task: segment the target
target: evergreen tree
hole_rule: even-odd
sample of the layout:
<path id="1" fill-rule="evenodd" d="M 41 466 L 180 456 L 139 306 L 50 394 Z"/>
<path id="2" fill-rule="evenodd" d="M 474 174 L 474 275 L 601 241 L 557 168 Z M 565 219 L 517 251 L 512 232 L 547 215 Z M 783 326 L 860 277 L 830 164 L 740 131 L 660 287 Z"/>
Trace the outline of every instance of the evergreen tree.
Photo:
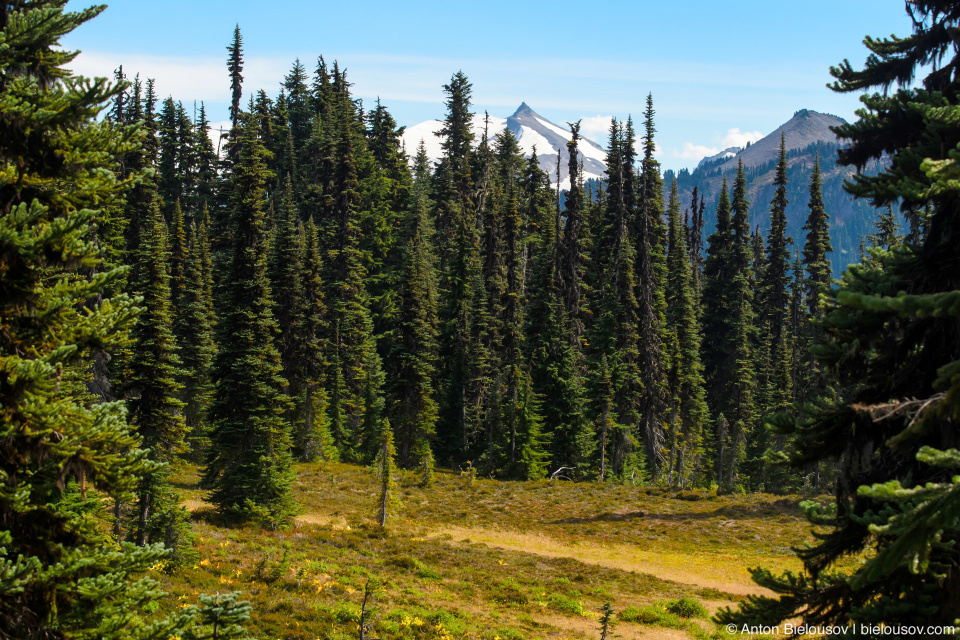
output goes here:
<path id="1" fill-rule="evenodd" d="M 167 637 L 190 623 L 190 614 L 145 623 L 146 608 L 161 592 L 144 571 L 168 555 L 163 548 L 110 543 L 90 514 L 98 511 L 103 496 L 128 500 L 147 473 L 156 471 L 124 417 L 122 405 L 110 402 L 92 404 L 83 387 L 93 352 L 117 348 L 136 315 L 133 300 L 120 294 L 89 303 L 118 285 L 120 270 L 94 271 L 90 277 L 76 277 L 77 268 L 89 269 L 98 263 L 90 233 L 102 210 L 119 206 L 118 197 L 142 176 L 138 172 L 118 181 L 119 167 L 109 159 L 134 153 L 141 140 L 137 125 L 121 127 L 96 115 L 123 89 L 102 79 L 81 79 L 63 68 L 77 53 L 59 48 L 60 38 L 99 13 L 102 7 L 67 13 L 59 2 L 5 4 L 0 17 L 0 100 L 4 105 L 0 126 L 0 159 L 6 179 L 0 182 L 0 261 L 4 264 L 0 313 L 5 326 L 0 339 L 0 403 L 5 415 L 0 427 L 0 637 L 33 640 L 66 637 L 96 637 L 110 640 Z"/>
<path id="2" fill-rule="evenodd" d="M 808 414 L 797 420 L 781 417 L 776 426 L 794 438 L 792 462 L 801 468 L 826 461 L 838 467 L 833 504 L 807 504 L 807 516 L 820 527 L 815 544 L 798 552 L 804 571 L 777 576 L 766 570 L 753 570 L 754 579 L 780 597 L 753 597 L 736 613 L 725 610 L 719 618 L 731 624 L 773 624 L 799 617 L 807 624 L 950 625 L 960 616 L 958 546 L 956 419 L 960 409 L 960 340 L 957 333 L 958 293 L 958 209 L 956 145 L 960 140 L 960 85 L 953 70 L 957 64 L 951 35 L 960 23 L 960 8 L 953 3 L 917 1 L 907 4 L 915 30 L 910 36 L 863 40 L 871 52 L 863 69 L 857 71 L 847 62 L 832 70 L 835 90 L 849 92 L 900 84 L 901 90 L 864 96 L 859 121 L 837 129 L 848 142 L 841 152 L 840 162 L 856 164 L 888 152 L 891 167 L 877 176 L 855 176 L 849 190 L 881 207 L 902 198 L 907 209 L 929 206 L 931 215 L 922 246 L 907 244 L 847 270 L 838 290 L 827 292 L 828 312 L 822 322 L 824 333 L 814 352 L 836 393 L 807 405 Z M 915 85 L 914 74 L 922 68 L 928 74 Z"/>
<path id="3" fill-rule="evenodd" d="M 790 265 L 789 244 L 786 234 L 787 178 L 787 165 L 784 133 L 781 137 L 779 156 L 774 180 L 775 192 L 770 208 L 771 220 L 767 238 L 765 263 L 762 275 L 757 268 L 758 264 L 755 260 L 756 277 L 760 285 L 760 298 L 758 306 L 761 320 L 769 323 L 771 345 L 778 345 L 788 320 L 788 282 Z"/>
<path id="4" fill-rule="evenodd" d="M 579 183 L 578 147 L 580 122 L 571 123 L 571 140 L 567 143 L 568 155 L 568 176 L 570 187 L 566 195 L 563 218 L 565 222 L 558 251 L 557 262 L 559 288 L 570 329 L 571 340 L 579 349 L 580 339 L 583 333 L 583 320 L 581 316 L 581 307 L 583 303 L 583 276 L 585 268 L 583 199 Z"/>
<path id="5" fill-rule="evenodd" d="M 540 230 L 540 245 L 537 251 L 530 289 L 531 293 L 526 320 L 526 343 L 531 365 L 532 390 L 537 396 L 551 399 L 542 407 L 543 423 L 547 428 L 550 439 L 550 467 L 564 466 L 585 465 L 591 462 L 595 445 L 592 430 L 586 415 L 583 379 L 577 364 L 578 359 L 566 330 L 566 319 L 558 285 L 556 265 L 557 257 L 557 215 L 544 215 Z"/>
<path id="6" fill-rule="evenodd" d="M 695 185 L 691 194 L 690 223 L 688 231 L 688 247 L 690 252 L 692 285 L 699 308 L 702 287 L 703 255 L 704 251 L 703 236 L 705 201 L 704 196 L 699 194 Z"/>
<path id="7" fill-rule="evenodd" d="M 327 283 L 326 301 L 329 316 L 327 348 L 329 365 L 335 370 L 332 374 L 339 381 L 341 392 L 330 394 L 331 433 L 344 458 L 369 462 L 376 455 L 380 430 L 378 408 L 382 403 L 379 382 L 382 377 L 380 357 L 376 350 L 365 282 L 367 275 L 360 246 L 358 178 L 354 153 L 353 108 L 344 92 L 337 107 L 336 139 L 331 214 L 327 227 L 331 236 L 328 240 Z"/>
<path id="8" fill-rule="evenodd" d="M 240 117 L 240 101 L 242 96 L 243 68 L 243 41 L 238 23 L 235 27 L 231 44 L 227 46 L 228 55 L 227 66 L 230 77 L 231 89 L 231 100 L 229 112 L 233 128 L 237 127 Z"/>
<path id="9" fill-rule="evenodd" d="M 389 517 L 395 515 L 400 506 L 399 485 L 397 478 L 398 471 L 395 465 L 396 454 L 394 444 L 393 432 L 388 420 L 384 420 L 377 456 L 377 474 L 380 481 L 380 489 L 377 504 L 377 521 L 380 527 L 386 527 Z"/>
<path id="10" fill-rule="evenodd" d="M 704 360 L 707 376 L 708 401 L 711 407 L 719 408 L 725 400 L 723 390 L 728 374 L 727 363 L 730 352 L 729 336 L 731 319 L 730 284 L 734 274 L 733 263 L 733 231 L 731 225 L 731 210 L 726 179 L 724 179 L 718 200 L 715 231 L 709 236 L 707 253 L 704 265 L 704 281 L 702 298 L 704 342 Z"/>
<path id="11" fill-rule="evenodd" d="M 490 388 L 489 345 L 486 334 L 489 323 L 480 246 L 479 209 L 475 206 L 471 156 L 472 141 L 470 103 L 472 86 L 462 72 L 457 72 L 444 87 L 447 98 L 447 116 L 438 135 L 443 139 L 441 145 L 444 155 L 435 172 L 433 190 L 438 199 L 436 216 L 437 243 L 443 304 L 439 311 L 440 334 L 440 357 L 446 364 L 441 381 L 442 408 L 438 428 L 440 444 L 445 454 L 462 460 L 473 457 L 483 431 L 487 394 Z"/>
<path id="12" fill-rule="evenodd" d="M 322 276 L 321 253 L 317 228 L 311 216 L 305 225 L 304 272 L 302 279 L 304 292 L 300 313 L 302 325 L 304 353 L 303 367 L 304 381 L 303 422 L 301 428 L 295 430 L 294 442 L 302 458 L 308 461 L 318 457 L 324 460 L 335 458 L 337 454 L 330 431 L 328 416 L 328 392 L 324 384 L 328 369 L 324 355 L 327 350 L 324 338 L 327 332 L 327 317 Z"/>
<path id="13" fill-rule="evenodd" d="M 199 228 L 194 224 L 190 225 L 189 248 L 184 275 L 185 288 L 181 308 L 176 317 L 175 334 L 180 337 L 182 347 L 180 354 L 183 391 L 181 397 L 184 403 L 184 417 L 190 443 L 188 449 L 194 459 L 202 460 L 209 444 L 206 414 L 212 395 L 211 368 L 216 352 L 213 337 L 212 321 L 214 312 L 209 291 L 211 286 L 204 268 L 204 259 L 209 260 L 209 242 L 206 236 L 206 220 Z"/>
<path id="14" fill-rule="evenodd" d="M 676 437 L 672 446 L 670 470 L 676 469 L 680 486 L 684 486 L 688 470 L 695 481 L 695 470 L 700 466 L 704 452 L 705 431 L 708 426 L 709 418 L 701 359 L 701 337 L 684 227 L 680 220 L 680 204 L 676 181 L 672 181 L 668 209 L 668 222 L 669 228 L 667 265 L 668 275 L 666 287 L 667 325 L 675 337 L 676 347 L 672 368 L 675 372 L 671 386 L 677 409 L 673 427 Z"/>
<path id="15" fill-rule="evenodd" d="M 666 402 L 663 348 L 666 304 L 663 286 L 666 280 L 666 264 L 665 255 L 666 233 L 663 217 L 663 185 L 658 162 L 653 156 L 655 149 L 654 136 L 655 132 L 652 94 L 647 96 L 647 103 L 644 115 L 643 157 L 640 176 L 638 206 L 633 235 L 637 240 L 637 292 L 641 381 L 644 389 L 641 429 L 648 458 L 658 471 L 663 461 L 664 441 L 664 419 Z"/>
<path id="16" fill-rule="evenodd" d="M 547 474 L 547 465 L 549 436 L 544 431 L 542 417 L 540 413 L 541 401 L 534 392 L 531 374 L 527 371 L 514 367 L 521 377 L 517 385 L 518 391 L 515 403 L 516 444 L 517 452 L 516 459 L 517 471 L 509 474 L 524 480 L 540 480 Z"/>
<path id="17" fill-rule="evenodd" d="M 258 137 L 257 126 L 245 115 L 239 124 L 238 159 L 231 176 L 232 257 L 226 272 L 217 330 L 220 349 L 213 367 L 215 394 L 209 413 L 213 428 L 201 486 L 211 490 L 210 500 L 223 512 L 246 519 L 252 518 L 272 527 L 283 526 L 291 519 L 296 507 L 289 488 L 293 480 L 289 426 L 283 418 L 290 405 L 283 391 L 287 383 L 281 376 L 281 362 L 274 341 L 278 331 L 272 312 L 272 303 L 267 275 L 265 217 L 263 207 L 267 177 L 264 162 L 265 151 Z"/>
<path id="18" fill-rule="evenodd" d="M 829 232 L 829 217 L 824 208 L 819 160 L 817 155 L 814 163 L 809 190 L 809 213 L 803 228 L 807 233 L 803 249 L 803 266 L 806 273 L 805 282 L 805 309 L 810 321 L 798 326 L 796 339 L 804 345 L 810 345 L 818 342 L 821 335 L 820 321 L 825 317 L 825 310 L 821 307 L 820 298 L 829 289 L 831 280 L 831 267 L 828 256 L 832 249 Z M 815 359 L 805 355 L 806 370 L 802 398 L 815 394 L 822 385 L 819 379 L 820 363 Z"/>
<path id="19" fill-rule="evenodd" d="M 289 141 L 292 148 L 292 155 L 288 160 L 291 164 L 285 167 L 295 182 L 299 176 L 296 172 L 296 164 L 300 151 L 311 134 L 311 121 L 313 113 L 313 107 L 310 92 L 307 86 L 307 70 L 297 58 L 290 71 L 284 79 L 283 86 L 285 90 L 287 116 L 289 120 Z M 288 136 L 284 135 L 282 140 L 286 145 Z"/>
<path id="20" fill-rule="evenodd" d="M 752 286 L 752 249 L 749 228 L 749 202 L 747 198 L 745 173 L 740 160 L 733 190 L 731 206 L 733 213 L 731 224 L 733 231 L 732 260 L 733 275 L 730 294 L 731 312 L 731 323 L 728 338 L 731 347 L 729 364 L 730 378 L 726 385 L 727 404 L 721 405 L 730 422 L 728 460 L 723 462 L 728 468 L 726 490 L 733 490 L 736 485 L 738 467 L 745 454 L 744 448 L 748 434 L 753 425 L 753 394 L 755 386 L 755 370 L 751 343 L 755 331 Z"/>
<path id="21" fill-rule="evenodd" d="M 180 313 L 182 305 L 182 300 L 186 286 L 185 279 L 185 272 L 188 250 L 186 228 L 179 200 L 175 202 L 169 233 L 169 244 L 170 294 L 172 311 L 176 314 Z"/>
<path id="22" fill-rule="evenodd" d="M 881 247 L 887 249 L 891 249 L 901 242 L 902 238 L 898 232 L 899 228 L 898 224 L 892 210 L 892 205 L 888 205 L 885 209 L 881 209 L 875 222 L 876 233 L 870 236 L 870 242 L 875 247 Z"/>
<path id="23" fill-rule="evenodd" d="M 611 127 L 608 181 L 604 217 L 609 221 L 603 233 L 608 242 L 596 243 L 605 246 L 597 251 L 598 258 L 603 255 L 603 271 L 597 282 L 597 298 L 594 326 L 590 342 L 591 350 L 599 361 L 595 376 L 594 411 L 599 417 L 601 476 L 607 473 L 607 449 L 610 453 L 610 470 L 616 475 L 621 475 L 635 454 L 644 388 L 639 368 L 640 358 L 638 343 L 638 307 L 636 297 L 635 248 L 629 233 L 629 225 L 633 214 L 634 188 L 634 151 L 627 146 L 627 138 L 632 139 L 632 125 L 629 121 L 622 134 L 616 125 Z"/>
<path id="24" fill-rule="evenodd" d="M 170 300 L 169 254 L 166 243 L 166 228 L 156 200 L 148 202 L 149 209 L 141 215 L 141 237 L 136 258 L 138 265 L 138 279 L 133 285 L 134 292 L 143 297 L 142 308 L 132 333 L 133 342 L 128 378 L 125 383 L 131 422 L 135 425 L 143 443 L 150 451 L 150 459 L 168 466 L 184 449 L 185 425 L 182 414 L 183 402 L 177 398 L 181 386 L 178 380 L 179 348 L 174 336 Z M 138 514 L 135 540 L 139 547 L 147 543 L 166 542 L 172 553 L 184 528 L 186 513 L 178 508 L 176 496 L 166 482 L 166 467 L 162 466 L 142 479 L 138 492 Z"/>
<path id="25" fill-rule="evenodd" d="M 217 205 L 219 185 L 217 170 L 218 159 L 210 135 L 210 124 L 207 118 L 205 107 L 201 101 L 199 113 L 194 124 L 194 145 L 196 178 L 195 191 L 190 202 L 190 209 L 194 215 L 202 211 L 204 207 L 208 208 Z"/>
<path id="26" fill-rule="evenodd" d="M 404 232 L 405 240 L 398 289 L 398 309 L 397 324 L 392 337 L 392 352 L 388 361 L 391 366 L 391 387 L 388 397 L 388 410 L 400 443 L 399 461 L 404 466 L 422 468 L 427 478 L 433 465 L 432 442 L 435 435 L 438 412 L 434 389 L 437 351 L 436 282 L 433 248 L 431 243 L 432 229 L 428 215 L 428 202 L 424 190 L 425 182 L 417 185 Z"/>
<path id="27" fill-rule="evenodd" d="M 273 314 L 280 329 L 279 339 L 277 343 L 283 369 L 283 375 L 288 384 L 287 393 L 296 408 L 297 415 L 303 412 L 301 402 L 305 381 L 304 360 L 306 356 L 305 350 L 302 311 L 305 303 L 304 299 L 305 293 L 302 277 L 304 273 L 304 244 L 303 231 L 295 204 L 291 178 L 288 174 L 275 218 L 269 266 Z M 300 420 L 295 415 L 292 424 Z"/>

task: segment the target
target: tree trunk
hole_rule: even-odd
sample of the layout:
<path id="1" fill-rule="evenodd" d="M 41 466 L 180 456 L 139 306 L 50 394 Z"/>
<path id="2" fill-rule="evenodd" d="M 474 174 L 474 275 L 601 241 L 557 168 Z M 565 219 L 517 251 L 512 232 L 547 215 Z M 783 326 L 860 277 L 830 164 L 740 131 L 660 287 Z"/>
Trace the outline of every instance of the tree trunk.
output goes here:
<path id="1" fill-rule="evenodd" d="M 141 492 L 139 503 L 139 508 L 138 527 L 136 537 L 136 546 L 143 547 L 146 543 L 146 529 L 149 509 L 150 497 L 149 491 L 144 488 Z"/>

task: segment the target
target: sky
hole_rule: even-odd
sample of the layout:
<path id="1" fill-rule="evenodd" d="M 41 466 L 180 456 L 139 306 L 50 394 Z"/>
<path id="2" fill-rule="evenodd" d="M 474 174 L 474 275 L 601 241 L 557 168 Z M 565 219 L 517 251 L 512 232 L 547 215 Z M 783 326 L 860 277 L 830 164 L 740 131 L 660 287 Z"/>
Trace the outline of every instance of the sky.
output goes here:
<path id="1" fill-rule="evenodd" d="M 366 0 L 360 3 L 283 0 L 260 2 L 205 0 L 114 0 L 103 13 L 62 39 L 63 47 L 82 51 L 71 67 L 85 76 L 105 76 L 122 64 L 126 74 L 154 78 L 160 97 L 171 95 L 189 108 L 203 100 L 211 122 L 226 122 L 230 93 L 225 50 L 238 23 L 244 41 L 244 101 L 261 88 L 273 97 L 297 57 L 312 73 L 319 55 L 346 68 L 355 96 L 369 103 L 379 98 L 401 126 L 444 117 L 443 86 L 458 69 L 472 81 L 474 110 L 506 118 L 524 101 L 540 114 L 559 124 L 582 119 L 582 133 L 604 146 L 611 117 L 632 117 L 639 126 L 647 94 L 653 94 L 658 158 L 666 169 L 694 168 L 702 157 L 761 138 L 805 108 L 854 119 L 859 97 L 829 91 L 829 67 L 847 58 L 858 69 L 867 57 L 863 36 L 907 35 L 912 31 L 902 0 L 806 0 L 800 3 L 771 0 L 688 0 L 682 4 L 648 0 L 538 3 L 495 0 L 469 3 Z M 70 0 L 68 8 L 75 11 L 91 4 Z"/>

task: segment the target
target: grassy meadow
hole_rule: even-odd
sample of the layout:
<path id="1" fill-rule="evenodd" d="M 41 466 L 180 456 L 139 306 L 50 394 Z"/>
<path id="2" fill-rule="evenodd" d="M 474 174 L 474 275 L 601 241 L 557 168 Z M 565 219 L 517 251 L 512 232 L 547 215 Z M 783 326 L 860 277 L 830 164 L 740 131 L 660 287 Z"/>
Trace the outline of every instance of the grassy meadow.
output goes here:
<path id="1" fill-rule="evenodd" d="M 157 570 L 157 577 L 170 595 L 165 606 L 192 603 L 197 592 L 241 592 L 255 606 L 249 630 L 260 640 L 358 639 L 361 609 L 366 591 L 366 638 L 384 640 L 405 638 L 510 640 L 600 638 L 601 607 L 609 601 L 615 611 L 617 638 L 729 638 L 709 620 L 709 614 L 761 589 L 751 582 L 747 567 L 798 568 L 789 547 L 809 538 L 809 528 L 797 505 L 799 498 L 758 494 L 718 496 L 714 493 L 592 483 L 504 482 L 438 471 L 430 487 L 421 487 L 419 475 L 408 472 L 400 482 L 401 506 L 385 530 L 374 524 L 378 484 L 370 468 L 331 463 L 300 465 L 296 490 L 302 511 L 293 527 L 279 532 L 231 525 L 214 513 L 197 487 L 197 469 L 186 466 L 177 471 L 178 488 L 193 517 L 195 560 L 174 573 Z"/>

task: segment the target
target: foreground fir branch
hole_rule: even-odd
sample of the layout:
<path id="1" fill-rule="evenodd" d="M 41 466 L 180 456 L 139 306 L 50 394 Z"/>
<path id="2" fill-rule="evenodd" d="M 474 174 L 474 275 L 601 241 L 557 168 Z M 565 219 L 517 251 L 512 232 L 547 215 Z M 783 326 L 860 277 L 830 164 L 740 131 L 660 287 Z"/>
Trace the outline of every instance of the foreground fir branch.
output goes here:
<path id="1" fill-rule="evenodd" d="M 831 504 L 806 503 L 808 518 L 820 528 L 816 545 L 798 551 L 804 571 L 777 575 L 763 568 L 752 571 L 757 583 L 780 594 L 778 598 L 753 596 L 736 611 L 721 611 L 720 622 L 774 625 L 798 616 L 810 624 L 952 625 L 960 616 L 960 523 L 956 506 L 957 420 L 960 415 L 960 334 L 958 328 L 960 278 L 958 245 L 960 196 L 957 186 L 960 134 L 960 81 L 953 70 L 958 61 L 952 35 L 960 24 L 960 8 L 955 3 L 913 0 L 906 4 L 914 23 L 914 33 L 906 38 L 865 39 L 871 54 L 863 70 L 854 70 L 848 62 L 833 70 L 835 90 L 847 92 L 910 85 L 917 70 L 931 60 L 938 62 L 918 87 L 865 97 L 859 121 L 837 130 L 849 143 L 840 160 L 860 166 L 870 158 L 890 153 L 891 168 L 877 176 L 857 176 L 848 189 L 880 206 L 901 201 L 918 233 L 888 250 L 873 248 L 862 262 L 848 269 L 839 289 L 827 293 L 827 311 L 814 333 L 826 337 L 812 349 L 827 387 L 838 391 L 805 405 L 802 420 L 782 415 L 776 421 L 781 432 L 793 438 L 791 462 L 806 468 L 826 462 L 837 469 L 836 500 Z M 825 247 L 822 234 L 804 248 L 814 273 L 821 271 Z M 811 199 L 810 231 L 819 235 L 823 217 L 818 201 Z M 846 572 L 837 567 L 850 558 L 865 558 L 858 568 Z M 812 281 L 807 302 L 823 291 L 823 282 Z"/>
<path id="2" fill-rule="evenodd" d="M 97 232 L 120 207 L 119 196 L 142 177 L 135 173 L 122 180 L 114 159 L 135 152 L 140 142 L 140 128 L 95 120 L 110 99 L 121 94 L 124 85 L 76 77 L 64 68 L 77 54 L 56 48 L 59 38 L 98 14 L 103 7 L 64 13 L 63 2 L 4 3 L 0 15 L 0 199 L 0 360 L 0 637 L 31 640 L 69 638 L 137 639 L 204 636 L 207 606 L 185 608 L 169 618 L 155 619 L 149 614 L 151 602 L 163 594 L 144 571 L 170 556 L 160 545 L 141 547 L 107 540 L 102 498 L 131 501 L 139 488 L 141 497 L 161 468 L 149 459 L 119 402 L 96 403 L 85 389 L 94 355 L 108 353 L 124 343 L 137 313 L 133 298 L 113 294 L 125 274 L 122 268 L 98 271 Z M 151 408 L 141 407 L 145 425 L 156 417 Z M 233 617 L 236 624 L 245 621 L 247 611 Z"/>

